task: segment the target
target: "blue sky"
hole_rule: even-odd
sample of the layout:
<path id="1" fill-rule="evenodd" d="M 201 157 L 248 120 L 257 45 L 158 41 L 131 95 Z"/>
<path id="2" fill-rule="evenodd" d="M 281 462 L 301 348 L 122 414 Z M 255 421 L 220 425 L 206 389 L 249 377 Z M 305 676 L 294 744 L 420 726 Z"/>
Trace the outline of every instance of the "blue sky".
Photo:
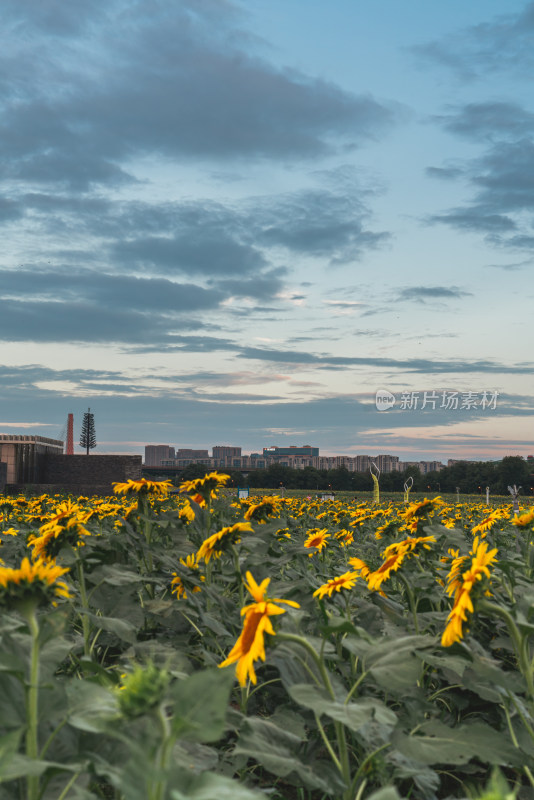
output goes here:
<path id="1" fill-rule="evenodd" d="M 59 436 L 69 412 L 74 413 L 76 437 L 87 406 L 94 412 L 99 452 L 142 452 L 146 443 L 209 448 L 215 444 L 236 444 L 248 452 L 273 444 L 313 444 L 326 454 L 393 453 L 404 459 L 491 458 L 534 452 L 532 322 L 534 247 L 534 107 L 531 88 L 534 65 L 534 2 L 436 2 L 385 0 L 306 0 L 172 0 L 69 0 L 9 0 L 4 5 L 0 133 L 2 253 L 0 259 L 0 432 Z M 391 391 L 397 402 L 387 411 L 376 409 L 378 390 Z"/>

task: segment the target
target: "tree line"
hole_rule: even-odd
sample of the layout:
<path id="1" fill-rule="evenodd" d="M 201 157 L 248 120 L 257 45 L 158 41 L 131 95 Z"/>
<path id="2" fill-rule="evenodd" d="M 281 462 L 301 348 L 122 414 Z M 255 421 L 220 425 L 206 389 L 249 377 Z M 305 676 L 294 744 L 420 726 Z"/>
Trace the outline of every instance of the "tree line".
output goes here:
<path id="1" fill-rule="evenodd" d="M 417 467 L 409 467 L 403 472 L 382 473 L 380 477 L 380 489 L 386 492 L 403 492 L 406 479 L 413 477 L 413 492 L 455 493 L 458 489 L 462 494 L 485 494 L 488 486 L 491 494 L 508 495 L 508 485 L 522 486 L 522 495 L 534 496 L 534 465 L 517 456 L 506 456 L 499 462 L 459 462 L 438 472 L 432 472 L 422 475 Z M 350 472 L 344 467 L 321 471 L 310 466 L 300 470 L 272 463 L 268 468 L 252 470 L 244 474 L 238 470 L 228 469 L 222 470 L 231 476 L 231 486 L 273 489 L 302 489 L 312 491 L 346 491 L 350 492 L 371 491 L 373 486 L 370 473 Z M 176 476 L 176 483 L 203 476 L 207 470 L 203 465 L 191 464 Z"/>

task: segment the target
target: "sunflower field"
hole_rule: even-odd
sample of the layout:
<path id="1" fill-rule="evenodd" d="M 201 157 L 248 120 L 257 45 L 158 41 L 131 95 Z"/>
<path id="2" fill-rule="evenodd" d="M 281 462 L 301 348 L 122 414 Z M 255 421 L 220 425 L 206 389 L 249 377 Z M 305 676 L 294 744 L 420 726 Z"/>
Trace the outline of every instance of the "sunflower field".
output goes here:
<path id="1" fill-rule="evenodd" d="M 327 800 L 381 800 L 449 798 L 534 799 L 534 508 L 527 505 L 514 514 L 511 504 L 451 503 L 440 498 L 381 502 L 261 496 L 238 500 L 224 489 L 228 476 L 214 473 L 184 483 L 174 495 L 168 482 L 132 481 L 116 484 L 113 498 L 0 497 L 0 800 Z"/>

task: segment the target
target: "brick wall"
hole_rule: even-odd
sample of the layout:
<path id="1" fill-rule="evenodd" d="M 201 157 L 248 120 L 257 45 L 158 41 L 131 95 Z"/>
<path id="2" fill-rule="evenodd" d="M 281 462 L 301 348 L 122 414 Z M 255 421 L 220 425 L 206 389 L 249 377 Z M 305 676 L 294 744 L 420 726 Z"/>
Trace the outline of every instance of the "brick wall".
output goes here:
<path id="1" fill-rule="evenodd" d="M 7 464 L 0 461 L 0 493 L 4 493 L 6 485 L 7 479 Z"/>
<path id="2" fill-rule="evenodd" d="M 57 487 L 69 487 L 68 491 L 75 491 L 78 486 L 81 493 L 82 487 L 98 486 L 101 490 L 107 486 L 109 495 L 112 493 L 112 483 L 116 481 L 123 482 L 129 479 L 140 480 L 142 473 L 142 455 L 54 455 L 50 454 L 46 458 L 43 483 L 55 485 Z"/>

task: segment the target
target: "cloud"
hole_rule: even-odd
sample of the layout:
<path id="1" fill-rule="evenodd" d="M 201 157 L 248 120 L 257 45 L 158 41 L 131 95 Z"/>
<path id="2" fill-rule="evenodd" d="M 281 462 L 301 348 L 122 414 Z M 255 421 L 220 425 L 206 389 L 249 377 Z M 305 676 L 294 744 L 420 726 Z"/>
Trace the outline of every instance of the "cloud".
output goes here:
<path id="1" fill-rule="evenodd" d="M 401 290 L 398 295 L 399 300 L 423 302 L 436 299 L 458 299 L 469 296 L 473 296 L 471 292 L 464 291 L 458 287 L 426 286 L 420 286 L 416 287 L 407 287 Z"/>
<path id="2" fill-rule="evenodd" d="M 505 264 L 491 264 L 485 265 L 489 268 L 501 269 L 505 271 L 518 271 L 523 269 L 528 266 L 532 266 L 533 262 L 531 259 L 527 259 L 527 260 Z"/>
<path id="3" fill-rule="evenodd" d="M 504 215 L 488 213 L 481 207 L 459 209 L 451 210 L 442 214 L 435 214 L 427 218 L 427 222 L 445 224 L 456 229 L 471 232 L 477 232 L 486 234 L 489 238 L 494 239 L 497 235 L 515 230 L 517 226 L 513 219 Z"/>
<path id="4" fill-rule="evenodd" d="M 133 310 L 147 312 L 152 311 L 180 313 L 216 308 L 226 295 L 216 289 L 207 289 L 191 283 L 178 283 L 162 278 L 144 278 L 105 274 L 96 271 L 84 270 L 68 275 L 63 272 L 18 269 L 0 271 L 0 292 L 4 298 L 34 299 L 75 304 L 94 304 L 95 312 L 100 316 L 123 307 Z"/>
<path id="5" fill-rule="evenodd" d="M 516 102 L 493 102 L 470 103 L 447 115 L 437 115 L 433 119 L 447 130 L 455 134 L 478 141 L 482 138 L 492 140 L 496 138 L 509 137 L 515 138 L 530 134 L 534 131 L 534 114 L 527 111 Z"/>
<path id="6" fill-rule="evenodd" d="M 5 82 L 3 121 L 0 125 L 1 169 L 10 179 L 75 188 L 84 191 L 95 185 L 118 186 L 134 179 L 133 160 L 144 155 L 183 161 L 196 157 L 215 161 L 253 159 L 304 160 L 335 151 L 338 142 L 357 146 L 373 139 L 394 123 L 398 112 L 366 94 L 349 93 L 333 83 L 293 70 L 277 68 L 259 55 L 263 45 L 240 28 L 242 16 L 236 7 L 225 1 L 156 3 L 146 0 L 133 4 L 118 0 L 107 3 L 46 3 L 9 1 L 6 45 L 0 61 L 3 71 L 12 76 L 11 83 Z M 27 38 L 17 34 L 24 28 L 32 32 Z"/>
<path id="7" fill-rule="evenodd" d="M 534 64 L 534 54 L 532 48 L 532 36 L 534 32 L 534 2 L 529 2 L 518 12 L 499 15 L 486 22 L 454 31 L 432 42 L 413 48 L 413 53 L 418 57 L 450 69 L 461 80 L 471 80 L 484 77 L 488 73 L 510 71 L 523 77 Z"/>
<path id="8" fill-rule="evenodd" d="M 216 236 L 207 230 L 170 237 L 146 237 L 116 243 L 112 248 L 112 255 L 124 265 L 133 264 L 139 267 L 147 267 L 151 270 L 160 270 L 169 273 L 179 273 L 191 275 L 238 275 L 258 270 L 267 265 L 267 261 L 261 252 L 253 246 L 238 242 L 229 235 L 220 230 Z"/>
<path id="9" fill-rule="evenodd" d="M 437 360 L 425 359 L 397 359 L 381 357 L 349 357 L 318 355 L 313 353 L 293 350 L 281 350 L 247 347 L 241 349 L 239 353 L 240 358 L 291 364 L 308 365 L 327 368 L 354 367 L 360 366 L 401 370 L 405 372 L 436 374 L 447 373 L 494 373 L 531 374 L 534 364 L 504 364 L 483 359 L 468 361 L 464 359 Z"/>
<path id="10" fill-rule="evenodd" d="M 524 138 L 516 141 L 495 141 L 482 156 L 472 159 L 464 164 L 462 171 L 472 190 L 472 199 L 462 207 L 457 207 L 440 214 L 434 214 L 427 218 L 428 222 L 445 224 L 457 229 L 484 234 L 489 243 L 519 249 L 530 249 L 532 245 L 531 231 L 524 218 L 524 212 L 531 212 L 534 208 L 534 139 Z"/>

